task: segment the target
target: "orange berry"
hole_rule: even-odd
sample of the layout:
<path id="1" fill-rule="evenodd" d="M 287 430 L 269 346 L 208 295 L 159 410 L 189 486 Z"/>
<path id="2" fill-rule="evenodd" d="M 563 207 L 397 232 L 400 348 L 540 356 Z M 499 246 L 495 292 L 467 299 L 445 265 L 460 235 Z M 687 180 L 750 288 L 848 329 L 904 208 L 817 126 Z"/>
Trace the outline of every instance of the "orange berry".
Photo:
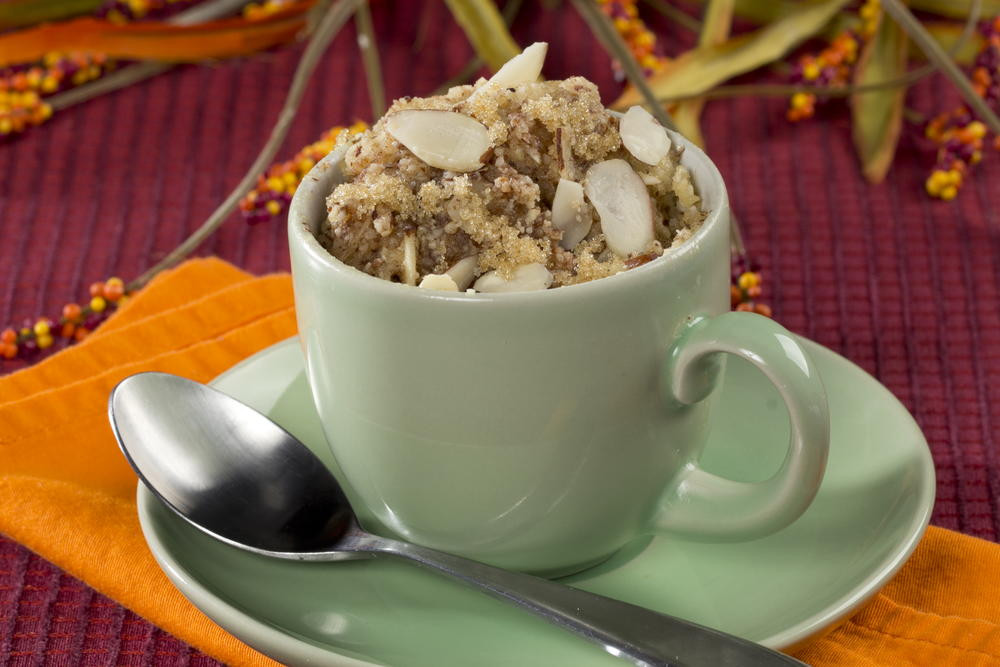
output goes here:
<path id="1" fill-rule="evenodd" d="M 16 344 L 12 343 L 4 343 L 0 348 L 0 352 L 2 352 L 2 356 L 6 359 L 13 359 L 17 354 L 18 348 Z"/>
<path id="2" fill-rule="evenodd" d="M 752 311 L 766 317 L 772 317 L 772 309 L 767 304 L 761 303 L 756 303 Z"/>
<path id="3" fill-rule="evenodd" d="M 74 336 L 74 340 L 79 341 L 77 342 L 84 340 L 90 332 L 86 328 L 80 327 L 75 331 Z"/>
<path id="4" fill-rule="evenodd" d="M 60 333 L 61 337 L 66 338 L 72 338 L 74 333 L 76 329 L 76 325 L 71 322 L 67 322 L 62 325 Z"/>
<path id="5" fill-rule="evenodd" d="M 754 305 L 748 302 L 744 302 L 737 305 L 736 308 L 737 311 L 748 312 L 752 312 Z"/>
<path id="6" fill-rule="evenodd" d="M 741 302 L 743 297 L 742 292 L 737 286 L 731 284 L 731 307 L 735 307 Z"/>
<path id="7" fill-rule="evenodd" d="M 0 342 L 8 344 L 16 343 L 17 337 L 17 333 L 13 328 L 8 328 L 3 330 L 0 334 Z"/>
<path id="8" fill-rule="evenodd" d="M 747 294 L 750 299 L 755 299 L 759 298 L 762 294 L 762 289 L 760 284 L 749 287 L 747 290 Z"/>
<path id="9" fill-rule="evenodd" d="M 82 315 L 82 309 L 78 304 L 72 303 L 67 303 L 62 310 L 62 315 L 65 320 L 72 322 L 76 322 Z"/>
<path id="10" fill-rule="evenodd" d="M 103 282 L 98 281 L 93 283 L 89 286 L 89 293 L 91 297 L 98 297 L 103 295 L 104 286 Z"/>
<path id="11" fill-rule="evenodd" d="M 124 282 L 119 278 L 114 278 L 114 277 L 105 282 L 103 292 L 103 296 L 107 301 L 115 302 L 119 300 L 124 293 Z"/>

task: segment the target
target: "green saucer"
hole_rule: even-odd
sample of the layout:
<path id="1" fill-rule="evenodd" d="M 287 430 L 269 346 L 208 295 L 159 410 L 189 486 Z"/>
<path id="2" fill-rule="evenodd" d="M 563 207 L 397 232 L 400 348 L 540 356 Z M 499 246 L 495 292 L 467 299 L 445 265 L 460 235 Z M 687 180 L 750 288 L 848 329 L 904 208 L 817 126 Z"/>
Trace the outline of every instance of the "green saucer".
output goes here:
<path id="1" fill-rule="evenodd" d="M 819 494 L 810 509 L 793 525 L 769 537 L 742 543 L 707 543 L 660 537 L 635 542 L 600 566 L 566 579 L 566 583 L 708 625 L 777 648 L 793 647 L 830 628 L 872 596 L 905 562 L 925 530 L 934 500 L 934 469 L 924 437 L 904 407 L 878 382 L 842 357 L 809 341 L 802 341 L 817 363 L 828 391 L 833 425 L 829 465 Z M 174 515 L 139 485 L 138 498 L 142 529 L 155 557 L 173 583 L 215 622 L 258 650 L 287 665 L 500 666 L 614 666 L 622 663 L 596 647 L 531 615 L 406 562 L 383 559 L 335 563 L 300 563 L 267 559 L 215 542 Z M 764 479 L 781 463 L 789 418 L 772 385 L 750 365 L 730 357 L 711 438 L 702 460 L 706 469 L 745 481 Z M 310 446 L 333 468 L 311 401 L 297 341 L 289 339 L 246 360 L 215 380 L 214 386 L 267 413 Z"/>

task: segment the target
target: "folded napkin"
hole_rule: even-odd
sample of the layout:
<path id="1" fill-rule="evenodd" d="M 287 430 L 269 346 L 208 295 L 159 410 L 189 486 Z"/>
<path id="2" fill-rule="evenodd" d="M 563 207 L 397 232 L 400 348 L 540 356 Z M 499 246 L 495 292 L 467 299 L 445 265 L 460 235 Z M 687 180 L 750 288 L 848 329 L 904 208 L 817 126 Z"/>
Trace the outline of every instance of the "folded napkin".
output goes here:
<path id="1" fill-rule="evenodd" d="M 276 665 L 223 631 L 191 605 L 164 577 L 142 539 L 135 508 L 136 478 L 117 448 L 106 418 L 107 395 L 118 381 L 136 372 L 158 369 L 205 382 L 254 352 L 296 333 L 289 276 L 253 277 L 217 259 L 193 260 L 158 277 L 84 341 L 0 381 L 0 531 L 162 628 L 229 665 Z M 983 665 L 1000 663 L 1000 546 L 932 526 L 903 571 L 863 609 L 826 636 L 797 651 L 797 657 L 816 666 L 947 665 Z"/>

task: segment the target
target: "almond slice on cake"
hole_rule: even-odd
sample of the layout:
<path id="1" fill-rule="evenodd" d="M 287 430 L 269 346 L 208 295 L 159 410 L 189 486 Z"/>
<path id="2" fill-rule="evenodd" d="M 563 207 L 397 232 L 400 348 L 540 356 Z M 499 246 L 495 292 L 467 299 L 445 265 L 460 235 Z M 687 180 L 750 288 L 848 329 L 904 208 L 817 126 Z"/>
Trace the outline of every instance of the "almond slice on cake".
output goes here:
<path id="1" fill-rule="evenodd" d="M 468 116 L 457 112 L 425 109 L 409 109 L 392 113 L 386 117 L 386 130 L 397 140 L 424 162 L 432 167 L 455 172 L 468 172 L 477 170 L 483 166 L 482 158 L 491 146 L 489 132 L 483 124 Z"/>
<path id="2" fill-rule="evenodd" d="M 621 159 L 612 159 L 595 164 L 587 172 L 585 190 L 587 197 L 598 213 L 608 246 L 617 256 L 626 257 L 645 252 L 654 239 L 653 218 L 653 206 L 644 183 L 627 162 Z"/>

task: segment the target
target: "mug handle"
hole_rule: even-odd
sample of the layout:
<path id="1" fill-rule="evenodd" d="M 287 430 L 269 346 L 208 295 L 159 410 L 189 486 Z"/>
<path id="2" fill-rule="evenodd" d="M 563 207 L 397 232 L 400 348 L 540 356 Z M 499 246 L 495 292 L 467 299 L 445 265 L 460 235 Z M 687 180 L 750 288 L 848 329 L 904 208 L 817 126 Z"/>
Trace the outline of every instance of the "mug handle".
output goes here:
<path id="1" fill-rule="evenodd" d="M 720 352 L 734 354 L 750 362 L 763 372 L 778 390 L 786 405 L 791 424 L 788 451 L 780 468 L 770 479 L 755 483 L 738 482 L 706 472 L 694 461 L 685 467 L 660 505 L 654 520 L 654 530 L 709 538 L 747 539 L 772 533 L 790 524 L 804 512 L 818 492 L 828 458 L 830 423 L 826 393 L 814 363 L 788 330 L 766 317 L 748 312 L 728 312 L 716 316 L 694 319 L 672 347 L 661 377 L 663 395 L 676 402 L 678 410 L 706 399 L 716 385 L 723 367 Z"/>

